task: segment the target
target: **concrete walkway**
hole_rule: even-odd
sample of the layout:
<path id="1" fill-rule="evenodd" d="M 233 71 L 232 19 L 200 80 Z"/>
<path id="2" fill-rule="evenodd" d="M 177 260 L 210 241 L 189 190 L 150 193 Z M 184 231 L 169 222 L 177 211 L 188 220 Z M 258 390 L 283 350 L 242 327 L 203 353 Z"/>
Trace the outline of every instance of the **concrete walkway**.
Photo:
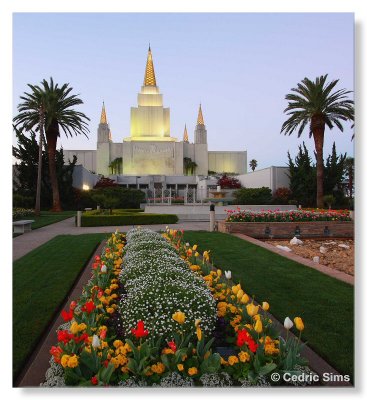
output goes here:
<path id="1" fill-rule="evenodd" d="M 31 251 L 55 237 L 59 235 L 77 235 L 89 233 L 109 233 L 113 232 L 117 229 L 121 232 L 126 232 L 134 226 L 114 226 L 92 227 L 75 227 L 75 218 L 71 217 L 62 221 L 40 228 L 13 238 L 13 261 L 17 260 Z M 209 230 L 209 222 L 193 222 L 180 222 L 176 224 L 169 225 L 172 229 L 187 230 Z M 167 224 L 162 224 L 160 225 L 142 225 L 142 228 L 147 228 L 157 231 L 166 229 Z"/>

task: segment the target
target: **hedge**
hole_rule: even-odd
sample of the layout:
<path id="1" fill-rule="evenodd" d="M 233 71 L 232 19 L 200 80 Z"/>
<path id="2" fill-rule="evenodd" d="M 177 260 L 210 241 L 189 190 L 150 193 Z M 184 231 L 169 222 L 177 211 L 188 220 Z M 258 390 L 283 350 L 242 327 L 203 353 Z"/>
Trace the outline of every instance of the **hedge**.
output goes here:
<path id="1" fill-rule="evenodd" d="M 136 225 L 159 224 L 172 224 L 177 223 L 178 219 L 177 215 L 171 214 L 157 214 L 135 213 L 126 213 L 119 215 L 87 215 L 83 214 L 81 220 L 81 227 L 104 226 Z"/>
<path id="2" fill-rule="evenodd" d="M 126 213 L 137 213 L 144 212 L 144 210 L 139 208 L 137 209 L 113 209 L 112 212 L 112 216 L 121 215 L 126 215 Z M 86 217 L 87 216 L 103 216 L 111 214 L 109 209 L 102 209 L 100 210 L 90 210 L 85 212 Z"/>

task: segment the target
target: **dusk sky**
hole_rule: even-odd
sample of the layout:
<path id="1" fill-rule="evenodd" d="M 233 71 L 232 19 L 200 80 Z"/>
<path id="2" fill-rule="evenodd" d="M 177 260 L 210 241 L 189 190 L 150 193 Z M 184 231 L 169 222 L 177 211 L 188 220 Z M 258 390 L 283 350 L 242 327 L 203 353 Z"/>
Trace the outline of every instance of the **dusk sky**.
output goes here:
<path id="1" fill-rule="evenodd" d="M 103 99 L 114 142 L 119 142 L 130 135 L 130 107 L 137 105 L 137 94 L 143 82 L 148 45 L 151 44 L 157 83 L 163 96 L 165 107 L 171 107 L 171 136 L 182 139 L 185 122 L 192 142 L 200 101 L 208 134 L 208 150 L 247 150 L 248 161 L 254 158 L 258 161 L 258 168 L 287 165 L 287 150 L 294 157 L 303 139 L 313 155 L 314 145 L 306 130 L 301 137 L 280 135 L 280 128 L 286 117 L 283 111 L 287 105 L 285 95 L 305 77 L 312 79 L 323 74 L 329 74 L 329 79 L 341 79 L 337 87 L 354 91 L 354 15 L 350 13 L 226 13 L 146 13 L 142 14 L 122 13 L 89 14 L 84 13 L 20 14 L 15 13 L 13 22 L 13 116 L 21 94 L 27 90 L 27 83 L 37 84 L 51 76 L 60 84 L 68 82 L 85 102 L 79 109 L 91 119 L 89 140 L 82 136 L 66 139 L 63 133 L 59 143 L 66 149 L 96 149 L 97 131 Z M 324 158 L 329 154 L 334 140 L 338 152 L 354 156 L 351 127 L 349 122 L 342 133 L 336 129 L 326 131 Z"/>

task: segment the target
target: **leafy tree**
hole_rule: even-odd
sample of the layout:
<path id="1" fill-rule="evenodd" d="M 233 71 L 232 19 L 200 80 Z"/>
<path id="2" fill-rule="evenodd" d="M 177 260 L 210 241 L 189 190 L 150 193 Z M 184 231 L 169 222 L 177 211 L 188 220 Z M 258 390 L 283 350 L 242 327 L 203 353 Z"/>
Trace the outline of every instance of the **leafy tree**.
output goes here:
<path id="1" fill-rule="evenodd" d="M 36 189 L 37 175 L 39 156 L 38 158 L 39 145 L 36 139 L 36 134 L 32 131 L 26 135 L 22 132 L 16 129 L 17 146 L 13 146 L 13 155 L 17 160 L 15 167 L 16 171 L 13 178 L 13 189 L 19 195 L 27 197 L 35 198 L 36 194 Z M 74 190 L 72 186 L 72 175 L 77 159 L 75 156 L 70 164 L 65 164 L 64 159 L 63 148 L 55 152 L 55 162 L 57 170 L 57 181 L 60 188 L 61 200 L 63 207 L 69 208 L 74 206 Z M 48 208 L 52 206 L 52 189 L 49 174 L 49 168 L 48 153 L 43 150 L 42 155 L 41 204 L 43 208 Z"/>
<path id="2" fill-rule="evenodd" d="M 255 170 L 257 166 L 258 165 L 257 160 L 253 159 L 249 162 L 249 165 L 252 171 L 256 171 Z"/>
<path id="3" fill-rule="evenodd" d="M 304 142 L 303 145 L 299 145 L 299 151 L 294 160 L 290 157 L 290 153 L 288 151 L 288 162 L 290 183 L 289 187 L 292 193 L 293 199 L 303 206 L 309 207 L 315 205 L 316 185 L 316 169 L 309 154 Z"/>
<path id="4" fill-rule="evenodd" d="M 332 92 L 339 80 L 334 80 L 329 83 L 326 82 L 328 74 L 315 78 L 315 82 L 305 77 L 296 87 L 291 89 L 292 93 L 287 94 L 285 98 L 288 102 L 288 106 L 284 111 L 289 117 L 283 124 L 281 130 L 284 134 L 289 135 L 298 130 L 298 137 L 300 137 L 306 126 L 309 126 L 309 136 L 314 138 L 316 154 L 317 182 L 317 207 L 323 207 L 324 171 L 323 153 L 325 129 L 326 125 L 331 130 L 335 125 L 339 130 L 343 131 L 343 126 L 341 121 L 354 121 L 354 102 L 346 97 L 351 92 L 344 89 L 340 89 Z"/>
<path id="5" fill-rule="evenodd" d="M 236 189 L 241 188 L 241 182 L 236 178 L 224 174 L 224 176 L 223 174 L 219 180 L 218 178 L 217 185 L 221 186 L 221 188 Z"/>
<path id="6" fill-rule="evenodd" d="M 53 211 L 61 211 L 59 186 L 58 186 L 56 153 L 57 141 L 61 129 L 67 137 L 80 134 L 86 135 L 89 130 L 87 126 L 88 117 L 72 108 L 84 102 L 76 95 L 69 94 L 73 89 L 68 83 L 64 84 L 60 87 L 50 77 L 50 83 L 45 80 L 41 81 L 41 86 L 27 84 L 31 90 L 30 94 L 26 92 L 19 98 L 23 101 L 18 105 L 19 114 L 14 119 L 15 127 L 21 127 L 28 131 L 34 129 L 38 132 L 40 117 L 39 110 L 44 109 L 44 125 L 48 154 L 49 175 L 52 189 L 52 195 L 53 199 L 52 206 Z"/>

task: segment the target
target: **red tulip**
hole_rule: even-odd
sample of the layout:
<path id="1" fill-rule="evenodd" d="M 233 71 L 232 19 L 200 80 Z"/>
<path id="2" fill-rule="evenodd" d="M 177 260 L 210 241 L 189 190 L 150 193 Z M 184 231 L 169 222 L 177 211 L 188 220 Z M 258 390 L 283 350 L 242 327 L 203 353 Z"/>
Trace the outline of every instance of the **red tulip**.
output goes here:
<path id="1" fill-rule="evenodd" d="M 68 312 L 64 310 L 61 313 L 61 315 L 65 322 L 67 322 L 73 319 L 73 311 L 72 309 Z"/>
<path id="2" fill-rule="evenodd" d="M 76 308 L 77 304 L 77 302 L 76 301 L 72 301 L 70 304 L 70 310 L 74 310 Z"/>
<path id="3" fill-rule="evenodd" d="M 169 341 L 171 342 L 167 342 L 168 345 L 170 349 L 174 352 L 176 352 L 177 348 L 177 347 L 174 341 Z"/>
<path id="4" fill-rule="evenodd" d="M 133 335 L 137 338 L 141 338 L 147 336 L 149 333 L 149 331 L 144 329 L 144 322 L 140 320 L 137 324 L 137 328 L 136 329 L 132 328 L 131 331 Z"/>
<path id="5" fill-rule="evenodd" d="M 57 363 L 60 363 L 61 359 L 61 358 L 63 351 L 60 347 L 52 346 L 50 350 L 50 354 L 54 357 L 54 361 Z"/>
<path id="6" fill-rule="evenodd" d="M 81 309 L 83 312 L 87 312 L 89 314 L 96 308 L 94 303 L 92 302 L 94 301 L 90 301 L 86 303 L 85 304 Z"/>
<path id="7" fill-rule="evenodd" d="M 97 376 L 93 376 L 91 379 L 92 386 L 93 385 L 97 385 L 98 384 L 98 380 Z"/>

